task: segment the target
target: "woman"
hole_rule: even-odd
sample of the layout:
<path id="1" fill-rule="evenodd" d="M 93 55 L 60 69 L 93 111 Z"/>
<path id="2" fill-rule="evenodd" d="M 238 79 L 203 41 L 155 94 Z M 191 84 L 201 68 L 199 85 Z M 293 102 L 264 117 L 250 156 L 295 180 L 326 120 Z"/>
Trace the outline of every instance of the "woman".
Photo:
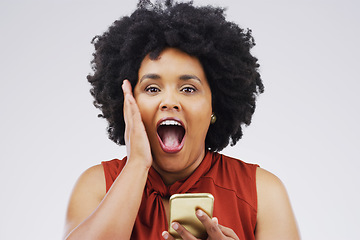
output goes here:
<path id="1" fill-rule="evenodd" d="M 137 10 L 129 17 L 125 17 L 117 21 L 102 35 L 94 38 L 95 50 L 93 64 L 94 74 L 87 77 L 93 87 L 91 92 L 95 99 L 95 106 L 101 109 L 102 115 L 109 123 L 108 131 L 110 139 L 127 147 L 127 157 L 121 160 L 106 161 L 85 171 L 79 179 L 70 198 L 66 228 L 67 239 L 175 239 L 168 233 L 169 197 L 175 193 L 187 193 L 206 192 L 214 195 L 214 219 L 198 209 L 195 213 L 205 227 L 209 239 L 299 239 L 298 232 L 286 191 L 279 179 L 257 166 L 216 153 L 228 145 L 229 140 L 233 146 L 242 136 L 242 124 L 249 125 L 255 108 L 256 95 L 264 91 L 258 70 L 257 59 L 249 53 L 254 44 L 250 31 L 244 31 L 236 25 L 225 20 L 222 9 L 209 7 L 195 7 L 190 3 L 173 4 L 169 1 L 153 5 L 147 1 L 140 1 Z M 178 223 L 174 221 L 171 225 L 183 239 L 197 239 Z"/>

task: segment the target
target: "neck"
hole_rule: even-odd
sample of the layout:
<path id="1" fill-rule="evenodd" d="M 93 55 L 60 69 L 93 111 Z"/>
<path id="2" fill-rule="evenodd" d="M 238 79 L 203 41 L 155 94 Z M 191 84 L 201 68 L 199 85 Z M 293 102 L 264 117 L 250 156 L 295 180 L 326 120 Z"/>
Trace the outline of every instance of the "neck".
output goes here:
<path id="1" fill-rule="evenodd" d="M 160 167 L 157 163 L 157 161 L 153 161 L 152 165 L 154 168 L 160 175 L 165 185 L 169 186 L 176 182 L 177 181 L 185 179 L 191 175 L 201 163 L 205 156 L 205 150 L 198 155 L 195 159 L 187 161 L 187 164 L 179 170 L 166 169 L 166 167 Z"/>

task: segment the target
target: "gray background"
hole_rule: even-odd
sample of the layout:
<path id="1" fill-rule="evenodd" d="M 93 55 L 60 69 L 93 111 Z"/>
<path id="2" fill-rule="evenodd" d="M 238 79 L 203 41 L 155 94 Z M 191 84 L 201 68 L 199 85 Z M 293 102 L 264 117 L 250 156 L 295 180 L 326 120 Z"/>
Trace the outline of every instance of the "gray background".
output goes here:
<path id="1" fill-rule="evenodd" d="M 258 45 L 252 51 L 259 59 L 266 92 L 260 96 L 256 113 L 251 126 L 246 128 L 244 137 L 238 145 L 226 149 L 223 153 L 257 164 L 279 176 L 287 187 L 303 239 L 357 239 L 360 213 L 359 176 L 359 87 L 359 5 L 358 1 L 344 0 L 251 1 L 221 0 L 198 0 L 196 4 L 207 3 L 229 7 L 227 13 L 228 18 L 243 27 L 250 27 Z M 61 239 L 67 202 L 76 179 L 85 169 L 104 160 L 124 157 L 126 148 L 116 145 L 107 139 L 105 120 L 96 118 L 98 111 L 93 107 L 86 76 L 91 70 L 89 62 L 94 48 L 90 43 L 92 37 L 103 32 L 116 19 L 133 11 L 136 4 L 135 0 L 101 1 L 89 1 L 1 0 L 0 5 L 0 68 L 1 72 L 0 101 L 0 147 L 1 166 L 0 171 L 0 239 Z"/>

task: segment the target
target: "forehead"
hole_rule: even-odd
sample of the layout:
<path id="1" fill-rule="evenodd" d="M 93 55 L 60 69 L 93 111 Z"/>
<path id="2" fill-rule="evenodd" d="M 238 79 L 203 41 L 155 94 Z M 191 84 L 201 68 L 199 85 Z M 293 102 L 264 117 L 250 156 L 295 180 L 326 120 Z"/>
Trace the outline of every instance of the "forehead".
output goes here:
<path id="1" fill-rule="evenodd" d="M 192 74 L 197 76 L 202 79 L 205 78 L 204 70 L 200 62 L 197 58 L 186 53 L 180 50 L 173 48 L 165 48 L 156 59 L 150 59 L 149 54 L 144 58 L 140 66 L 139 73 L 139 79 L 142 75 L 151 73 L 154 74 L 176 74 L 180 75 L 187 74 Z"/>

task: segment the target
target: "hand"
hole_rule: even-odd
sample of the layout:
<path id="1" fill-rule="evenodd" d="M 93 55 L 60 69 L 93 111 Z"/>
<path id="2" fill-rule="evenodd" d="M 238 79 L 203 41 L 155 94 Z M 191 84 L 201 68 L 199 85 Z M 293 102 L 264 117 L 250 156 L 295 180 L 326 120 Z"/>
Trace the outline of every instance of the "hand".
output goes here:
<path id="1" fill-rule="evenodd" d="M 222 226 L 218 224 L 218 220 L 217 218 L 213 218 L 211 219 L 207 214 L 200 210 L 197 210 L 196 213 L 197 216 L 204 226 L 208 234 L 208 240 L 217 239 L 215 240 L 226 239 L 230 240 L 232 239 L 239 240 L 239 239 L 233 230 L 229 228 Z M 177 231 L 183 240 L 190 240 L 197 239 L 189 232 L 182 226 L 178 223 L 173 221 L 172 226 L 176 232 Z M 165 230 L 162 234 L 163 238 L 167 240 L 174 240 L 174 237 L 171 235 L 166 231 Z"/>
<path id="2" fill-rule="evenodd" d="M 130 82 L 128 80 L 124 80 L 122 87 L 124 94 L 124 109 L 125 131 L 125 141 L 127 152 L 128 162 L 133 161 L 143 161 L 145 167 L 150 168 L 152 163 L 152 159 L 151 150 L 149 142 L 141 116 L 138 106 L 133 96 Z"/>

